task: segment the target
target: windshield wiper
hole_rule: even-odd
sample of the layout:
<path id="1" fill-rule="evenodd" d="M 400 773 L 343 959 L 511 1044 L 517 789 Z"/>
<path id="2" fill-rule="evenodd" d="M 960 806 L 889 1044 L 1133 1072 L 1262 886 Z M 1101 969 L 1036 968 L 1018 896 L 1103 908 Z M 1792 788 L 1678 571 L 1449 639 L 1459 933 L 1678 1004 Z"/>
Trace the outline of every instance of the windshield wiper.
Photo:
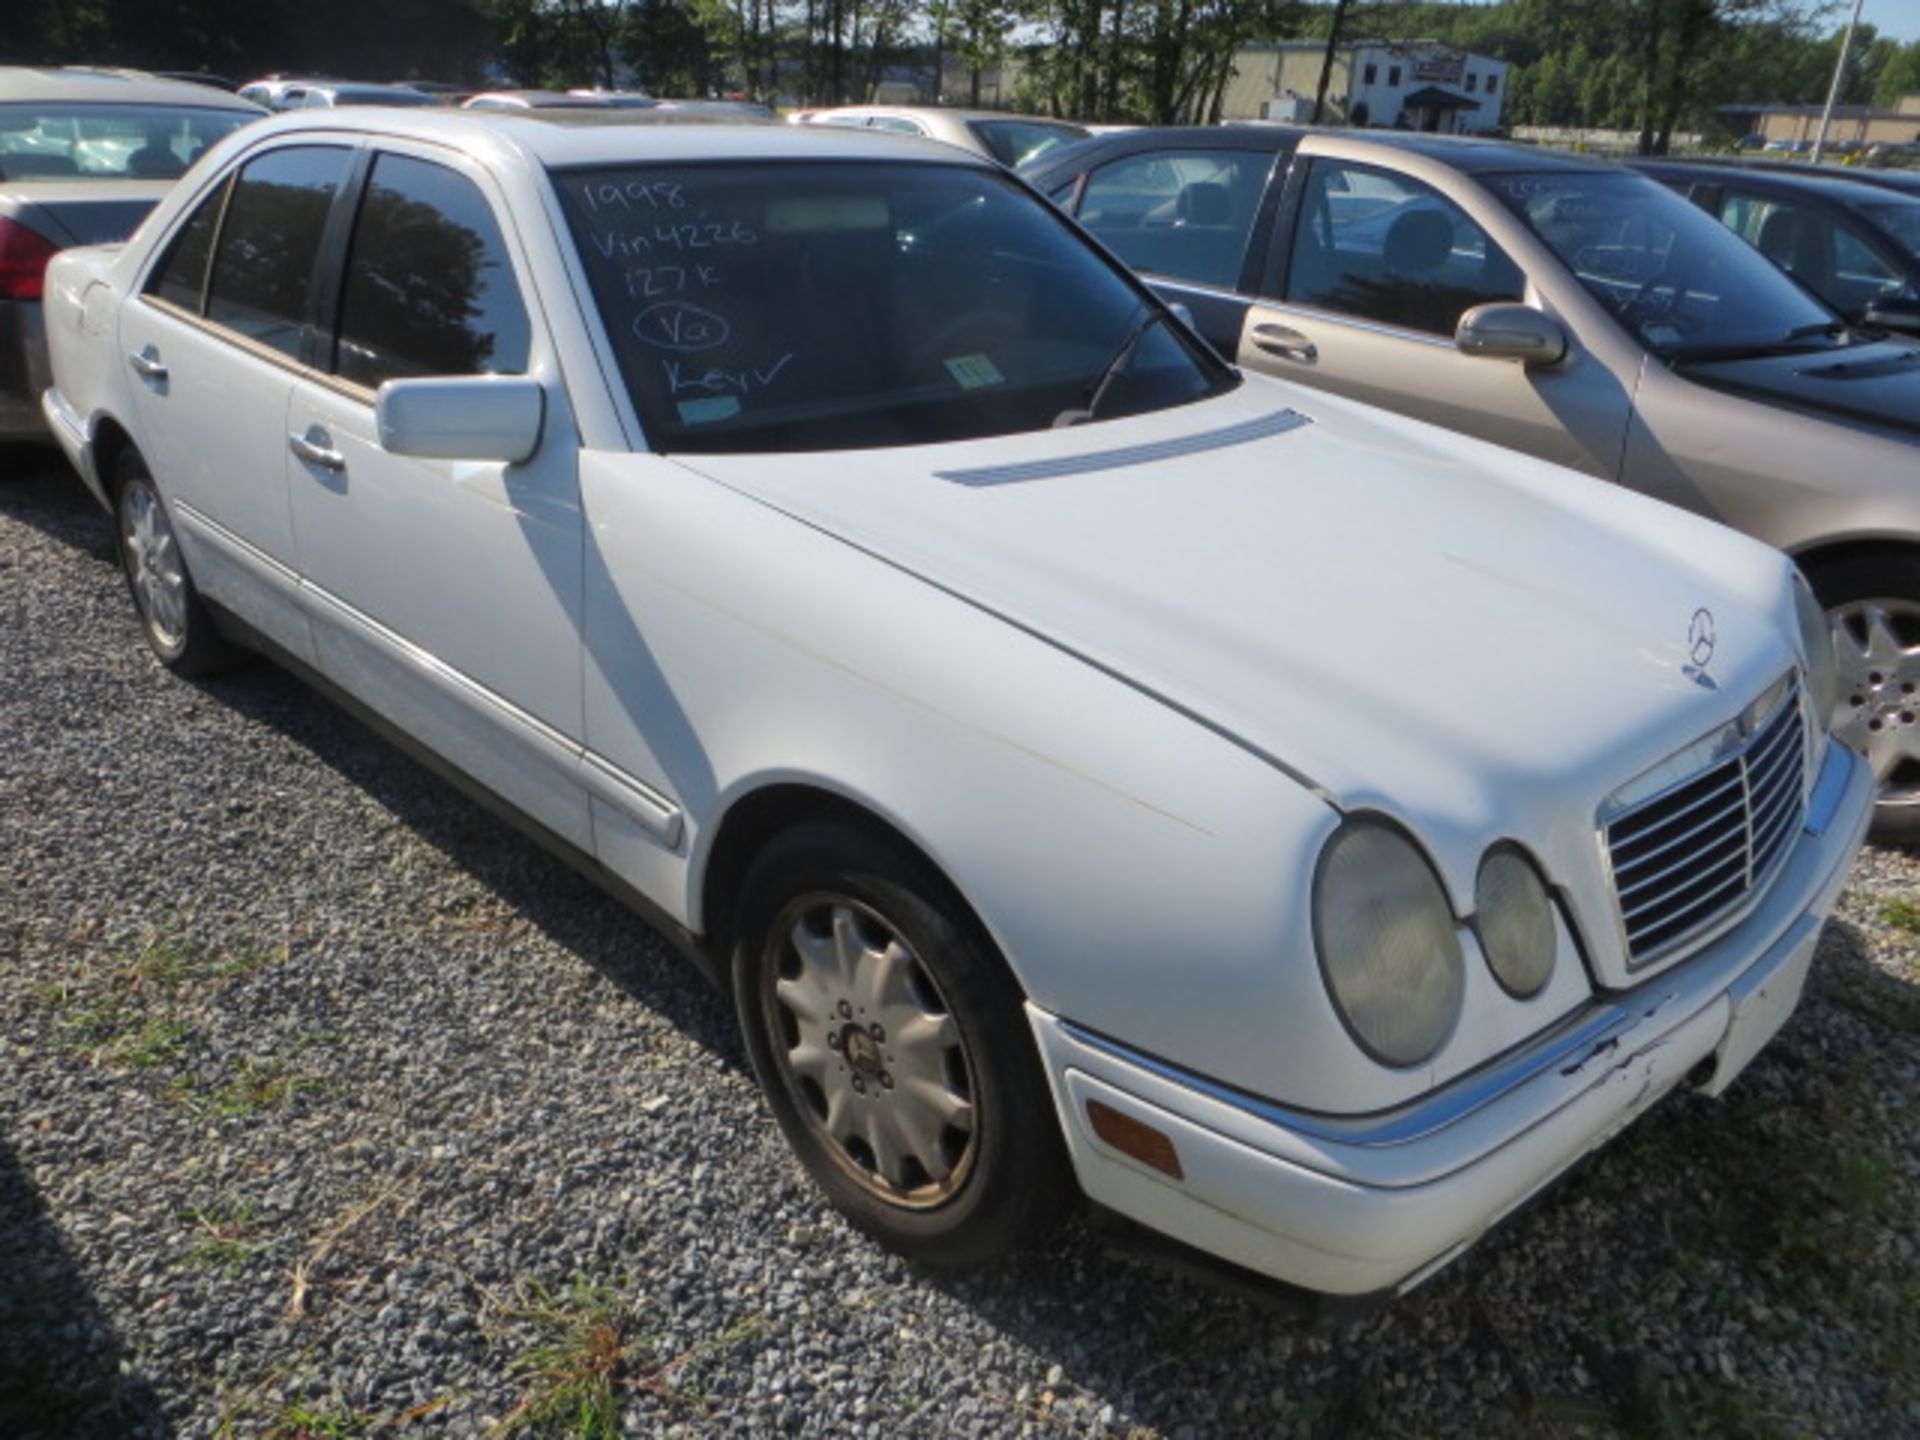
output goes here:
<path id="1" fill-rule="evenodd" d="M 1773 356 L 1807 351 L 1805 341 L 1826 336 L 1841 344 L 1846 344 L 1852 333 L 1844 322 L 1828 320 L 1795 327 L 1778 338 L 1770 341 L 1719 345 L 1709 344 L 1677 346 L 1666 353 L 1669 363 L 1706 363 Z"/>
<path id="2" fill-rule="evenodd" d="M 1167 318 L 1167 312 L 1157 307 L 1149 307 L 1131 329 L 1096 378 L 1088 387 L 1082 407 L 1059 412 L 1052 423 L 1054 429 L 1086 422 L 1094 419 L 1106 391 L 1124 370 L 1141 342 L 1154 326 Z"/>

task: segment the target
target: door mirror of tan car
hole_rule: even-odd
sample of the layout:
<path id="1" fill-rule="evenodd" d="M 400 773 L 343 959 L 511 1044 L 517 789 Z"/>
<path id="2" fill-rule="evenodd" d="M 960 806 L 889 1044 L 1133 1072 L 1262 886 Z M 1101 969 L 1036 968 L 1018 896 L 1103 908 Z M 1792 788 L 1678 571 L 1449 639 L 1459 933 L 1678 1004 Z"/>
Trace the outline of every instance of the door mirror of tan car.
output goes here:
<path id="1" fill-rule="evenodd" d="M 392 454 L 422 458 L 518 463 L 529 459 L 539 444 L 544 412 L 544 393 L 540 382 L 523 376 L 470 376 L 388 380 L 377 390 L 375 416 L 381 446 Z"/>
<path id="2" fill-rule="evenodd" d="M 1480 357 L 1518 361 L 1529 366 L 1549 366 L 1564 358 L 1568 348 L 1567 334 L 1558 321 L 1531 307 L 1519 303 L 1501 302 L 1476 305 L 1462 315 L 1455 330 L 1455 344 L 1462 353 Z"/>
<path id="3" fill-rule="evenodd" d="M 1920 336 L 1920 299 L 1912 296 L 1886 296 L 1874 300 L 1867 305 L 1863 318 L 1866 325 Z"/>

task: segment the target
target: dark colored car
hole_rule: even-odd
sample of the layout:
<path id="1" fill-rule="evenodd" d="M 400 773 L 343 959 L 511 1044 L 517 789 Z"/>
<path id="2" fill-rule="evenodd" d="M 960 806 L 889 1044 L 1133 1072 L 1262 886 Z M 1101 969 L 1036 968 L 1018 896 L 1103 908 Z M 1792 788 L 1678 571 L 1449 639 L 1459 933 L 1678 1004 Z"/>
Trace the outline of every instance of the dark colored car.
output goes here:
<path id="1" fill-rule="evenodd" d="M 1728 226 L 1849 320 L 1920 334 L 1920 194 L 1910 195 L 1825 172 L 1814 174 L 1665 160 L 1632 161 L 1637 169 L 1682 194 Z"/>

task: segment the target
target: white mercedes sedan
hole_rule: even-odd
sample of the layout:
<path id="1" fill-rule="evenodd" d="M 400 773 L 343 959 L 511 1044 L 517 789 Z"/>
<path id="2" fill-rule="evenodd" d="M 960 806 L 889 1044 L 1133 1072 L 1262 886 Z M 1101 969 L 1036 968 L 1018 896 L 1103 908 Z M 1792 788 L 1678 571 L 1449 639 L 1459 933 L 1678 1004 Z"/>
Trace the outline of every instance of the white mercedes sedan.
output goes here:
<path id="1" fill-rule="evenodd" d="M 245 648 L 269 652 L 499 807 L 666 930 L 735 997 L 752 1066 L 798 1158 L 851 1221 L 913 1258 L 979 1262 L 1033 1237 L 1079 1193 L 1193 1247 L 1314 1291 L 1369 1295 L 1412 1287 L 1678 1084 L 1725 1088 L 1789 1015 L 1870 813 L 1869 768 L 1826 734 L 1835 670 L 1820 612 L 1779 553 L 1703 520 L 1489 445 L 1229 367 L 1070 221 L 991 163 L 945 146 L 833 127 L 613 126 L 471 112 L 292 114 L 236 134 L 200 161 L 125 246 L 65 252 L 48 273 L 52 428 L 115 525 L 146 642 L 176 672 L 207 672 Z"/>

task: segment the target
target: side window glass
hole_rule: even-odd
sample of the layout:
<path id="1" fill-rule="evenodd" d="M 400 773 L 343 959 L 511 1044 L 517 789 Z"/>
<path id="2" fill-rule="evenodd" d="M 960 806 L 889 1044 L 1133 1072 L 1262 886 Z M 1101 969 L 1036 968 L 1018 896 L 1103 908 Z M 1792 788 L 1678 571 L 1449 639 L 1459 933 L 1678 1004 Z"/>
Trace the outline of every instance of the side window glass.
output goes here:
<path id="1" fill-rule="evenodd" d="M 202 312 L 213 242 L 230 184 L 223 181 L 195 210 L 171 241 L 164 257 L 149 275 L 145 293 L 165 300 L 197 315 Z"/>
<path id="2" fill-rule="evenodd" d="M 235 182 L 213 262 L 206 317 L 292 357 L 300 357 L 302 330 L 322 234 L 334 199 L 347 173 L 352 152 L 338 147 L 304 146 L 275 151 L 246 165 Z"/>
<path id="3" fill-rule="evenodd" d="M 1423 183 L 1379 170 L 1315 161 L 1304 187 L 1283 290 L 1285 300 L 1402 328 L 1451 336 L 1463 311 L 1482 303 L 1523 299 L 1524 281 L 1519 269 L 1458 206 Z"/>
<path id="4" fill-rule="evenodd" d="M 530 343 L 530 325 L 494 215 L 481 192 L 465 177 L 441 165 L 384 153 L 376 160 L 355 225 L 343 290 L 334 371 L 343 378 L 372 388 L 389 378 L 525 371 Z"/>
<path id="5" fill-rule="evenodd" d="M 885 116 L 875 116 L 868 121 L 869 127 L 892 132 L 913 135 L 924 135 L 925 131 L 917 123 L 904 118 Z"/>
<path id="6" fill-rule="evenodd" d="M 1834 233 L 1835 264 L 1837 275 L 1846 282 L 1875 292 L 1899 290 L 1904 283 L 1903 277 L 1871 251 L 1865 243 L 1849 230 L 1837 227 Z"/>
<path id="7" fill-rule="evenodd" d="M 1723 220 L 1777 265 L 1821 294 L 1830 287 L 1834 232 L 1831 222 L 1809 208 L 1756 196 L 1729 197 L 1744 204 L 1723 209 Z M 1739 224 L 1726 217 L 1730 214 L 1737 215 Z"/>
<path id="8" fill-rule="evenodd" d="M 1265 178 L 1273 163 L 1272 154 L 1246 151 L 1199 150 L 1158 152 L 1119 159 L 1088 175 L 1077 218 L 1132 268 L 1148 273 L 1224 288 L 1236 287 Z"/>

